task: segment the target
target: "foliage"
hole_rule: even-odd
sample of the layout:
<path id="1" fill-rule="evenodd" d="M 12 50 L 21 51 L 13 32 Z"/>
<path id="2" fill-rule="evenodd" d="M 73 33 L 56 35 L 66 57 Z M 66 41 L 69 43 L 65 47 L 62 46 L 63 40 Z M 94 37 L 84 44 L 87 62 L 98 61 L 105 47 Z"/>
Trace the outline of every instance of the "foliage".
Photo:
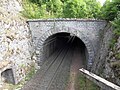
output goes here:
<path id="1" fill-rule="evenodd" d="M 22 12 L 23 16 L 30 19 L 45 18 L 59 17 L 61 15 L 62 9 L 62 2 L 59 0 L 45 0 L 47 1 L 43 0 L 23 0 L 23 6 L 24 10 Z"/>
<path id="2" fill-rule="evenodd" d="M 113 37 L 110 42 L 110 47 L 113 51 L 114 46 L 117 41 L 115 37 Z"/>
<path id="3" fill-rule="evenodd" d="M 115 29 L 114 32 L 114 33 L 118 38 L 120 35 L 120 11 L 118 11 L 117 17 L 115 19 L 112 23 Z"/>
<path id="4" fill-rule="evenodd" d="M 25 80 L 25 81 L 29 81 L 35 73 L 35 68 L 36 67 L 32 66 L 30 72 L 26 75 Z"/>
<path id="5" fill-rule="evenodd" d="M 20 84 L 15 85 L 8 83 L 4 83 L 2 87 L 1 86 L 0 90 L 20 90 L 24 84 L 23 82 L 18 83 Z"/>
<path id="6" fill-rule="evenodd" d="M 105 3 L 101 9 L 101 17 L 100 15 L 101 18 L 109 21 L 113 21 L 114 19 L 117 15 L 118 11 L 120 11 L 120 1 L 118 0 L 112 0 L 110 3 L 110 0 L 106 0 L 106 2 Z"/>
<path id="7" fill-rule="evenodd" d="M 100 3 L 95 0 L 75 0 L 71 1 L 73 0 L 67 0 L 69 1 L 65 2 L 63 9 L 63 17 L 70 18 L 97 18 L 97 16 L 100 12 L 101 5 L 100 4 Z"/>
<path id="8" fill-rule="evenodd" d="M 95 0 L 23 0 L 23 3 L 24 11 L 22 12 L 24 16 L 31 19 L 32 18 L 95 18 L 104 19 L 109 21 L 113 21 L 117 15 L 118 11 L 120 11 L 120 2 L 119 0 L 115 0 L 109 1 L 111 0 L 106 0 L 106 1 L 102 8 L 101 7 L 100 3 Z"/>
<path id="9" fill-rule="evenodd" d="M 87 13 L 88 11 L 87 16 L 89 18 L 94 18 L 92 17 L 97 18 L 98 18 L 98 16 L 100 13 L 101 6 L 100 2 L 96 2 L 96 0 L 85 0 L 87 9 Z"/>
<path id="10" fill-rule="evenodd" d="M 117 40 L 120 36 L 120 12 L 119 10 L 117 16 L 114 20 L 113 22 L 112 20 L 112 24 L 114 28 L 113 33 L 114 33 L 114 37 L 112 39 L 110 43 L 110 48 L 114 49 L 113 48 L 114 46 L 117 41 Z"/>
<path id="11" fill-rule="evenodd" d="M 63 17 L 68 18 L 97 18 L 98 13 L 99 14 L 101 6 L 100 7 L 100 3 L 95 0 L 23 0 L 23 4 L 24 10 L 22 13 L 25 17 L 32 19 L 33 18 L 65 18 Z"/>
<path id="12" fill-rule="evenodd" d="M 91 81 L 86 78 L 86 77 L 81 74 L 78 74 L 77 78 L 76 79 L 75 90 L 100 90 L 100 88 L 95 84 Z"/>
<path id="13" fill-rule="evenodd" d="M 100 16 L 99 17 L 100 19 L 104 19 L 108 21 L 112 21 L 111 22 L 114 28 L 113 33 L 114 33 L 114 37 L 112 39 L 110 43 L 110 48 L 114 49 L 113 48 L 114 46 L 117 41 L 117 40 L 120 35 L 120 0 L 115 0 L 109 1 L 111 0 L 106 0 L 106 1 L 102 8 L 101 9 Z"/>
<path id="14" fill-rule="evenodd" d="M 42 4 L 41 9 L 38 4 L 33 3 L 29 3 L 29 1 L 28 0 L 24 0 L 24 4 L 23 5 L 24 11 L 22 11 L 23 16 L 30 19 L 35 18 L 35 19 L 40 18 L 41 18 L 41 15 L 42 17 L 45 13 L 45 11 L 44 8 L 45 10 L 45 5 L 43 5 Z"/>
<path id="15" fill-rule="evenodd" d="M 87 14 L 86 13 L 87 10 L 85 9 L 87 9 L 86 6 L 85 2 L 81 1 L 83 0 L 72 0 L 74 1 L 70 0 L 66 2 L 64 6 L 63 13 L 63 17 L 67 18 L 65 17 L 70 18 L 77 18 L 77 17 L 81 18 L 85 18 Z"/>

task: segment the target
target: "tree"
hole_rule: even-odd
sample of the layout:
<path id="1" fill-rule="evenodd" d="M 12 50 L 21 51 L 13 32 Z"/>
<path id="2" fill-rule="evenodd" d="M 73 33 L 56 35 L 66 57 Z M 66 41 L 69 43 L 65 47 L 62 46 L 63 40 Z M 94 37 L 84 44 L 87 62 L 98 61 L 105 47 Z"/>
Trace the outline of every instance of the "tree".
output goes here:
<path id="1" fill-rule="evenodd" d="M 87 8 L 87 17 L 90 18 L 98 18 L 100 12 L 101 6 L 100 2 L 98 2 L 95 0 L 85 0 L 85 1 Z"/>
<path id="2" fill-rule="evenodd" d="M 120 11 L 118 11 L 117 16 L 113 22 L 112 23 L 115 28 L 114 33 L 118 39 L 119 35 L 120 37 Z"/>
<path id="3" fill-rule="evenodd" d="M 82 0 L 68 0 L 68 1 L 64 3 L 63 12 L 63 17 L 68 18 L 85 18 L 86 16 L 86 5 L 84 1 Z"/>
<path id="4" fill-rule="evenodd" d="M 111 3 L 110 0 L 106 0 L 106 1 L 102 8 L 101 9 L 101 18 L 109 21 L 109 20 L 112 21 L 113 21 L 116 16 L 117 18 L 117 12 L 120 11 L 120 6 L 119 8 L 120 4 L 120 1 L 118 0 L 113 0 Z"/>
<path id="5" fill-rule="evenodd" d="M 46 3 L 46 8 L 47 12 L 51 15 L 55 15 L 59 16 L 62 12 L 62 2 L 59 0 L 51 0 L 47 2 Z"/>
<path id="6" fill-rule="evenodd" d="M 69 0 L 65 2 L 63 10 L 63 17 L 72 18 L 97 18 L 98 17 L 98 13 L 100 13 L 100 9 L 101 7 L 100 3 L 95 0 Z"/>
<path id="7" fill-rule="evenodd" d="M 32 18 L 40 18 L 42 17 L 51 18 L 51 17 L 54 18 L 52 17 L 59 18 L 57 17 L 64 18 L 62 17 L 67 18 L 97 18 L 97 16 L 100 10 L 100 3 L 99 3 L 95 0 L 26 0 L 30 6 L 30 7 L 27 6 L 26 8 L 25 6 L 26 14 L 24 15 L 28 16 Z M 29 11 L 29 8 L 33 8 L 31 10 L 33 11 Z M 30 13 L 27 15 L 28 11 Z"/>

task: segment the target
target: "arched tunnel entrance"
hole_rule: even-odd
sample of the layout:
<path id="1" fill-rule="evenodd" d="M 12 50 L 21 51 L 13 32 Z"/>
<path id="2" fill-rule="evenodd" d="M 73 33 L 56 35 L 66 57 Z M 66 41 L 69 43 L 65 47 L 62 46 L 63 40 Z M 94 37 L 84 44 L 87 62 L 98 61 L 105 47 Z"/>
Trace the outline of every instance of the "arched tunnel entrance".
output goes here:
<path id="1" fill-rule="evenodd" d="M 42 54 L 40 55 L 41 59 L 37 59 L 41 61 L 39 61 L 40 69 L 31 80 L 30 82 L 26 84 L 23 90 L 35 90 L 33 89 L 40 90 L 75 90 L 73 89 L 69 89 L 69 87 L 71 83 L 68 83 L 72 80 L 70 79 L 75 80 L 76 75 L 79 73 L 79 69 L 83 67 L 85 68 L 87 67 L 88 59 L 88 52 L 86 46 L 81 39 L 76 36 L 73 34 L 68 33 L 64 32 L 59 32 L 61 33 L 56 33 L 50 36 L 46 39 L 44 41 L 42 48 Z"/>
<path id="2" fill-rule="evenodd" d="M 87 49 L 84 43 L 81 39 L 76 36 L 73 35 L 69 33 L 63 32 L 59 33 L 57 33 L 50 36 L 46 39 L 43 45 L 43 59 L 41 65 L 48 59 L 46 58 L 48 58 L 56 52 L 67 49 L 68 47 L 71 52 L 72 50 L 72 55 L 70 57 L 72 58 L 75 52 L 76 54 L 77 52 L 81 55 L 79 56 L 85 58 L 81 60 L 81 58 L 80 61 L 81 61 L 80 66 L 81 64 L 83 68 L 83 65 L 85 69 L 87 67 L 88 53 Z"/>
<path id="3" fill-rule="evenodd" d="M 66 90 L 65 88 L 68 78 L 69 77 L 71 77 L 71 72 L 78 71 L 78 69 L 82 67 L 86 68 L 90 70 L 91 67 L 94 61 L 96 53 L 98 40 L 99 40 L 99 32 L 104 28 L 106 24 L 100 21 L 88 20 L 61 19 L 50 20 L 52 19 L 48 20 L 40 20 L 28 21 L 32 35 L 33 44 L 35 49 L 35 53 L 37 57 L 36 63 L 40 66 L 40 68 L 35 75 L 25 86 L 23 90 Z M 70 90 L 75 90 L 73 89 L 67 89 Z"/>
<path id="4" fill-rule="evenodd" d="M 69 33 L 61 32 L 62 33 L 57 33 L 50 36 L 46 39 L 43 45 L 43 58 L 44 58 L 41 65 L 41 70 L 42 70 L 47 73 L 44 75 L 43 76 L 44 79 L 42 81 L 41 79 L 40 90 L 65 90 L 66 87 L 66 90 L 70 90 L 71 89 L 68 89 L 72 87 L 70 81 L 74 81 L 79 73 L 79 69 L 84 67 L 85 69 L 87 66 L 87 60 L 88 54 L 87 49 L 85 45 L 81 39 L 74 35 Z M 42 87 L 43 86 L 45 87 Z M 47 88 L 49 89 L 46 89 Z"/>

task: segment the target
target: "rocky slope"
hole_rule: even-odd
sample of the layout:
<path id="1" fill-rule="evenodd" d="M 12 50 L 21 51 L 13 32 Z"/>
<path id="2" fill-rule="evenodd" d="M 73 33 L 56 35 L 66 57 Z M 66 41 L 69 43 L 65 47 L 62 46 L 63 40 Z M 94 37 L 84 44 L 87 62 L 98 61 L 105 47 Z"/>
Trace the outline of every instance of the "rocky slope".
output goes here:
<path id="1" fill-rule="evenodd" d="M 31 67 L 31 50 L 32 52 L 31 43 L 31 39 L 30 32 L 27 26 L 25 18 L 23 18 L 19 12 L 22 11 L 21 0 L 0 0 L 0 62 L 5 61 L 11 61 L 13 64 L 14 65 L 13 68 L 12 68 L 15 80 L 15 83 L 17 83 L 23 78 L 24 78 L 27 71 L 29 67 Z"/>
<path id="2" fill-rule="evenodd" d="M 107 25 L 103 33 L 102 33 L 103 35 L 101 37 L 101 46 L 100 44 L 99 49 L 97 55 L 95 59 L 94 66 L 92 67 L 92 71 L 97 74 L 106 79 L 118 85 L 120 85 L 120 37 L 118 38 L 116 43 L 115 43 L 111 49 L 110 44 L 112 43 L 111 41 L 114 37 L 113 30 L 115 29 L 111 27 L 113 26 L 109 24 L 110 25 Z"/>

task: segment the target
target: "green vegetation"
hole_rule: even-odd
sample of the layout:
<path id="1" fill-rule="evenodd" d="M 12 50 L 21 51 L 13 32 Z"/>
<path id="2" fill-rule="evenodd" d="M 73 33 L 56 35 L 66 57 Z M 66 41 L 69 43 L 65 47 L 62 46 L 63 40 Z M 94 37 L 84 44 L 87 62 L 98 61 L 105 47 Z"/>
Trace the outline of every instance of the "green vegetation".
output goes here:
<path id="1" fill-rule="evenodd" d="M 41 15 L 42 17 L 45 13 L 44 10 L 45 6 L 43 6 L 39 7 L 38 4 L 32 3 L 31 3 L 27 0 L 23 1 L 24 4 L 23 5 L 24 11 L 22 11 L 23 16 L 30 19 L 36 18 L 34 19 L 41 18 Z"/>
<path id="2" fill-rule="evenodd" d="M 115 45 L 116 44 L 118 39 L 120 36 L 120 2 L 117 1 L 119 0 L 114 0 L 111 2 L 109 2 L 112 8 L 116 8 L 116 11 L 115 9 L 113 17 L 110 18 L 109 16 L 109 20 L 112 20 L 112 22 L 111 22 L 114 28 L 113 32 L 114 34 L 114 35 L 110 43 L 110 50 L 111 48 L 114 54 L 114 57 L 117 58 L 115 59 L 119 61 L 120 59 L 120 54 L 116 48 Z M 114 70 L 118 70 L 116 69 L 120 68 L 120 63 L 115 63 L 118 61 L 114 62 L 111 62 L 112 66 L 111 66 Z M 108 14 L 110 11 L 108 12 L 107 10 Z"/>
<path id="3" fill-rule="evenodd" d="M 99 18 L 102 19 L 104 19 L 108 21 L 112 21 L 112 23 L 116 30 L 114 32 L 117 36 L 117 34 L 120 35 L 120 26 L 117 24 L 120 24 L 120 0 L 112 0 L 110 3 L 110 0 L 106 0 L 106 2 L 105 3 L 101 9 L 101 13 Z"/>
<path id="4" fill-rule="evenodd" d="M 76 81 L 75 90 L 100 90 L 100 88 L 95 84 L 91 81 L 87 79 L 87 78 L 80 74 L 79 73 L 76 79 Z"/>
<path id="5" fill-rule="evenodd" d="M 8 83 L 4 83 L 2 87 L 1 89 L 0 87 L 0 90 L 20 90 L 22 86 L 22 83 L 20 83 L 16 85 L 15 85 Z"/>
<path id="6" fill-rule="evenodd" d="M 114 33 L 117 39 L 120 35 L 120 9 L 117 13 L 117 17 L 115 17 L 114 21 L 112 23 L 115 29 L 114 28 Z"/>
<path id="7" fill-rule="evenodd" d="M 35 67 L 33 65 L 30 70 L 30 73 L 29 71 L 25 78 L 25 81 L 29 81 L 35 73 Z"/>
<path id="8" fill-rule="evenodd" d="M 117 41 L 115 38 L 115 37 L 111 39 L 110 43 L 110 47 L 113 51 L 114 46 Z"/>
<path id="9" fill-rule="evenodd" d="M 112 39 L 110 44 L 110 48 L 114 49 L 113 48 L 114 46 L 117 41 L 117 40 L 120 35 L 120 0 L 115 0 L 109 1 L 111 0 L 106 0 L 106 1 L 102 8 L 101 9 L 100 15 L 98 16 L 100 19 L 104 19 L 111 22 L 114 28 L 113 33 L 114 33 L 114 37 Z"/>
<path id="10" fill-rule="evenodd" d="M 30 19 L 45 18 L 97 18 L 98 14 L 100 13 L 100 9 L 101 7 L 100 3 L 95 0 L 23 0 L 23 3 L 24 11 L 22 11 L 23 16 Z"/>
<path id="11" fill-rule="evenodd" d="M 117 11 L 118 12 L 120 8 L 119 9 L 120 1 L 118 0 L 112 0 L 110 3 L 110 0 L 106 0 L 106 1 L 102 8 L 101 7 L 101 12 L 100 16 L 101 14 L 101 19 L 104 19 L 109 21 L 113 21 L 117 15 Z"/>
<path id="12" fill-rule="evenodd" d="M 68 0 L 64 5 L 63 13 L 63 17 L 68 18 L 97 18 L 98 13 L 100 12 L 100 7 L 101 9 L 100 3 L 96 2 L 96 0 Z"/>
<path id="13" fill-rule="evenodd" d="M 112 69 L 114 73 L 115 77 L 120 78 L 120 72 L 119 74 L 120 66 L 120 54 L 119 49 L 116 45 L 117 41 L 118 43 L 118 39 L 120 36 L 120 0 L 115 0 L 109 1 L 111 0 L 106 0 L 106 2 L 102 8 L 101 7 L 101 11 L 100 18 L 103 19 L 104 19 L 111 22 L 113 26 L 113 33 L 114 35 L 110 43 L 110 50 L 112 50 L 113 54 L 111 57 L 113 60 L 113 56 L 114 57 L 116 61 L 110 62 L 109 62 L 111 66 L 110 66 Z M 112 81 L 114 81 L 113 79 Z"/>
<path id="14" fill-rule="evenodd" d="M 22 11 L 23 16 L 30 19 L 47 18 L 88 18 L 103 19 L 108 21 L 111 22 L 114 28 L 113 33 L 114 33 L 114 37 L 112 39 L 110 43 L 110 47 L 112 50 L 116 50 L 114 48 L 115 43 L 116 43 L 118 38 L 120 35 L 120 0 L 106 0 L 106 1 L 102 7 L 99 2 L 96 1 L 98 0 L 23 0 L 23 3 L 24 11 Z"/>
<path id="15" fill-rule="evenodd" d="M 120 36 L 120 0 L 106 0 L 106 1 L 102 7 L 99 2 L 96 1 L 98 0 L 23 0 L 23 3 L 24 11 L 22 11 L 23 16 L 30 19 L 47 18 L 91 18 L 107 20 L 108 22 L 112 23 L 112 24 L 114 28 L 113 33 L 114 33 L 114 37 L 112 39 L 110 43 L 110 50 L 111 48 L 113 52 L 116 59 L 120 60 L 120 53 L 118 53 L 115 47 L 115 44 Z M 90 88 L 88 83 L 88 86 L 86 83 L 86 82 L 90 82 L 83 77 L 81 76 L 79 77 L 78 78 L 79 82 L 78 86 L 80 85 L 81 90 L 85 90 L 85 88 L 88 88 L 84 85 L 87 85 L 88 87 L 90 89 L 86 89 L 89 90 L 98 90 L 97 87 L 92 84 L 89 84 L 91 85 Z M 120 68 L 120 63 L 113 62 L 111 67 Z M 27 77 L 31 77 L 32 72 L 31 74 Z"/>
<path id="16" fill-rule="evenodd" d="M 23 16 L 30 19 L 47 18 L 88 18 L 103 19 L 109 21 L 114 21 L 114 23 L 116 23 L 118 18 L 120 18 L 120 16 L 118 12 L 120 11 L 120 2 L 119 0 L 115 0 L 109 1 L 111 0 L 106 0 L 105 4 L 102 7 L 99 2 L 96 1 L 98 0 L 23 0 L 23 6 L 24 10 L 22 12 Z"/>

